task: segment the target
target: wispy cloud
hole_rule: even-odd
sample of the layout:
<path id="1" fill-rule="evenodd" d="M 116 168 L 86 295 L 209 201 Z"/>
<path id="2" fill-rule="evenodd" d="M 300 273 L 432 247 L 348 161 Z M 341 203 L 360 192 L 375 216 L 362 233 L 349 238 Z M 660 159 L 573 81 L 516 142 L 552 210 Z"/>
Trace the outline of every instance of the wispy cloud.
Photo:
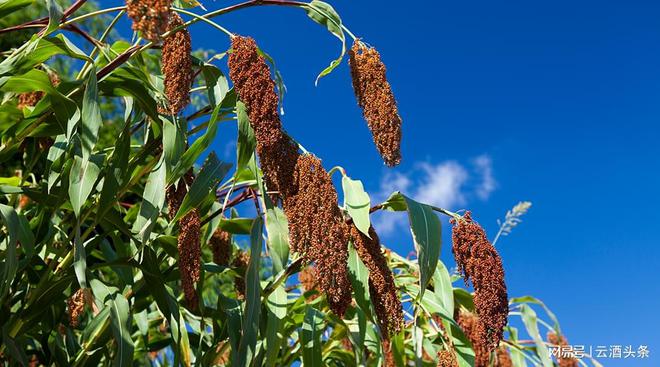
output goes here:
<path id="1" fill-rule="evenodd" d="M 487 200 L 497 186 L 493 173 L 492 160 L 489 156 L 484 154 L 471 160 L 471 164 L 465 165 L 453 160 L 444 161 L 436 164 L 425 162 L 420 162 L 410 171 L 406 173 L 396 172 L 387 172 L 381 179 L 378 191 L 371 195 L 373 202 L 383 202 L 393 191 L 400 191 L 420 202 L 455 210 L 466 205 L 472 199 Z M 374 225 L 383 236 L 405 227 L 407 218 L 404 213 L 375 213 L 374 220 Z"/>

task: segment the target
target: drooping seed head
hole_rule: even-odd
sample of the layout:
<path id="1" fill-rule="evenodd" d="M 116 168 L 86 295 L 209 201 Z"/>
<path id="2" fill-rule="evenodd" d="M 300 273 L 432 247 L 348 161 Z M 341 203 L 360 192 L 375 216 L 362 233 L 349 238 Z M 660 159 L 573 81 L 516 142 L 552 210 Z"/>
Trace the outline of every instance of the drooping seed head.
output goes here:
<path id="1" fill-rule="evenodd" d="M 69 325 L 73 328 L 77 328 L 79 324 L 80 318 L 84 312 L 86 301 L 84 290 L 80 287 L 67 301 L 68 312 L 69 318 Z"/>
<path id="2" fill-rule="evenodd" d="M 466 284 L 471 282 L 475 290 L 474 301 L 485 338 L 486 345 L 489 351 L 493 351 L 498 345 L 503 335 L 503 330 L 507 323 L 508 311 L 508 298 L 506 285 L 504 281 L 504 272 L 500 256 L 489 241 L 482 227 L 472 220 L 471 213 L 467 212 L 462 220 L 452 220 L 453 226 L 452 233 L 453 245 L 452 249 L 459 270 L 463 273 Z"/>
<path id="3" fill-rule="evenodd" d="M 247 268 L 250 260 L 250 256 L 246 251 L 239 250 L 236 256 L 232 262 L 232 266 L 236 271 L 239 275 L 234 279 L 235 289 L 240 300 L 244 299 L 246 292 L 246 288 L 245 277 L 247 272 Z"/>
<path id="4" fill-rule="evenodd" d="M 268 189 L 278 191 L 284 196 L 289 195 L 293 187 L 291 181 L 298 155 L 298 148 L 283 131 L 278 111 L 279 100 L 276 91 L 275 83 L 272 79 L 270 69 L 264 57 L 260 55 L 255 40 L 248 37 L 237 36 L 232 39 L 232 51 L 229 57 L 228 64 L 230 77 L 241 101 L 246 105 L 251 126 L 254 130 L 257 146 L 257 152 Z"/>
<path id="5" fill-rule="evenodd" d="M 159 112 L 165 114 L 176 115 L 187 106 L 190 101 L 190 91 L 193 81 L 192 59 L 191 54 L 192 49 L 190 35 L 187 29 L 183 28 L 166 37 L 163 43 L 161 67 L 164 78 L 164 88 L 168 101 L 167 108 L 159 107 Z M 169 19 L 168 31 L 185 24 L 177 13 L 172 12 Z"/>
<path id="6" fill-rule="evenodd" d="M 558 335 L 554 332 L 549 332 L 547 335 L 547 342 L 559 348 L 565 347 L 569 346 L 567 339 L 562 335 Z M 560 367 L 576 367 L 580 364 L 577 359 L 569 356 L 567 357 L 562 355 L 562 353 L 558 353 L 560 355 L 555 357 Z"/>
<path id="7" fill-rule="evenodd" d="M 307 292 L 317 290 L 316 277 L 316 270 L 314 266 L 311 265 L 304 268 L 299 272 L 298 277 L 300 283 L 304 291 Z M 311 299 L 316 298 L 316 295 L 312 295 Z"/>
<path id="8" fill-rule="evenodd" d="M 218 228 L 212 235 L 209 241 L 210 246 L 213 254 L 213 259 L 216 264 L 223 266 L 228 266 L 232 255 L 233 246 L 232 245 L 232 237 L 230 233 Z"/>
<path id="9" fill-rule="evenodd" d="M 348 229 L 337 203 L 337 193 L 328 172 L 324 169 L 319 159 L 311 154 L 299 155 L 296 165 L 293 184 L 296 189 L 295 193 L 284 197 L 284 210 L 289 222 L 290 245 L 292 250 L 303 255 L 306 260 L 315 264 L 317 284 L 326 295 L 331 309 L 338 315 L 342 315 L 351 301 L 352 287 L 348 277 L 347 263 L 348 257 Z"/>
<path id="10" fill-rule="evenodd" d="M 36 105 L 43 97 L 45 93 L 41 91 L 33 91 L 19 94 L 18 98 L 17 107 L 21 109 L 27 106 L 32 107 Z M 60 84 L 61 80 L 57 74 L 53 72 L 49 72 L 48 75 L 52 86 L 56 87 Z"/>
<path id="11" fill-rule="evenodd" d="M 382 251 L 379 239 L 373 227 L 369 227 L 369 238 L 360 232 L 355 226 L 352 226 L 350 232 L 355 248 L 359 256 L 369 271 L 369 290 L 372 302 L 376 312 L 377 320 L 383 334 L 386 338 L 395 334 L 401 330 L 403 323 L 403 314 L 401 301 L 400 301 L 392 272 Z"/>
<path id="12" fill-rule="evenodd" d="M 198 304 L 198 299 L 194 284 L 199 281 L 200 275 L 201 257 L 200 238 L 201 226 L 200 217 L 197 209 L 193 209 L 185 215 L 179 221 L 178 251 L 179 255 L 179 267 L 183 291 L 188 304 L 192 309 L 196 309 Z"/>
<path id="13" fill-rule="evenodd" d="M 384 357 L 383 367 L 394 367 L 397 365 L 396 364 L 392 348 L 392 345 L 389 339 L 386 339 L 382 340 L 381 345 L 383 351 Z"/>
<path id="14" fill-rule="evenodd" d="M 500 346 L 496 351 L 496 360 L 495 367 L 513 367 L 513 363 L 510 354 L 508 350 L 504 345 L 500 345 Z"/>
<path id="15" fill-rule="evenodd" d="M 363 115 L 367 122 L 377 148 L 386 164 L 391 167 L 398 165 L 401 159 L 400 147 L 401 141 L 401 127 L 402 121 L 397 108 L 396 101 L 386 76 L 386 68 L 380 58 L 380 54 L 373 48 L 367 46 L 357 39 L 349 52 L 349 62 L 354 90 L 358 104 L 363 109 Z"/>
<path id="16" fill-rule="evenodd" d="M 458 363 L 455 356 L 454 352 L 450 350 L 441 350 L 438 354 L 438 362 L 437 367 L 458 367 Z"/>
<path id="17" fill-rule="evenodd" d="M 483 323 L 480 321 L 478 316 L 473 313 L 464 310 L 460 310 L 455 316 L 455 320 L 459 325 L 472 345 L 475 356 L 475 367 L 488 367 L 490 356 L 490 350 Z"/>
<path id="18" fill-rule="evenodd" d="M 133 22 L 132 29 L 140 32 L 142 37 L 150 41 L 157 42 L 160 40 L 162 34 L 167 30 L 168 20 L 171 13 L 170 10 L 171 0 L 126 0 L 126 9 L 127 13 Z"/>

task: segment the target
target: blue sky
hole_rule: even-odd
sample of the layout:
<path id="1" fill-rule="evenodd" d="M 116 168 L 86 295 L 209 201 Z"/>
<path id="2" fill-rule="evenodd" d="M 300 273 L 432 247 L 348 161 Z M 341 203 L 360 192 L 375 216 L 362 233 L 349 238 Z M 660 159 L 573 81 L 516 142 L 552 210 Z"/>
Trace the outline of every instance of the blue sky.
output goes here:
<path id="1" fill-rule="evenodd" d="M 363 0 L 333 2 L 347 27 L 381 52 L 403 119 L 403 164 L 392 170 L 382 164 L 355 101 L 346 63 L 314 87 L 315 76 L 339 51 L 339 43 L 321 27 L 309 21 L 301 10 L 281 7 L 250 8 L 215 19 L 234 33 L 252 36 L 275 59 L 288 87 L 283 120 L 286 130 L 322 159 L 327 169 L 340 163 L 353 178 L 361 179 L 373 197 L 380 197 L 395 187 L 453 210 L 470 209 L 492 238 L 497 230 L 496 220 L 521 199 L 534 202 L 523 223 L 499 243 L 511 297 L 531 294 L 543 300 L 559 316 L 564 332 L 574 345 L 650 345 L 650 360 L 600 360 L 605 366 L 653 366 L 660 360 L 660 288 L 656 283 L 659 277 L 660 240 L 659 227 L 660 148 L 658 123 L 660 108 L 660 3 L 652 1 L 606 1 L 500 2 L 476 1 L 399 2 Z M 398 221 L 374 218 L 385 243 L 403 255 L 413 249 L 408 231 Z M 193 46 L 224 51 L 229 47 L 227 37 L 199 23 L 192 28 Z M 234 126 L 222 126 L 213 147 L 222 157 L 235 134 Z M 445 226 L 442 259 L 452 268 L 449 226 Z M 224 7 L 227 1 L 203 2 L 209 10 Z"/>

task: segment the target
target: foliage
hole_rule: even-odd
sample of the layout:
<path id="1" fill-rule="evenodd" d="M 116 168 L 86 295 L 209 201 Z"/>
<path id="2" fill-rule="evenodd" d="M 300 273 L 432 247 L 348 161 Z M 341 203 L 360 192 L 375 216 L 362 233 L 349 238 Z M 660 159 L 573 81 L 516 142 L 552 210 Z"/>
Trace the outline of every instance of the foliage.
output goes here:
<path id="1" fill-rule="evenodd" d="M 354 301 L 343 316 L 333 313 L 323 292 L 298 280 L 297 276 L 311 267 L 299 253 L 289 252 L 288 220 L 275 194 L 272 198 L 257 163 L 255 135 L 245 108 L 219 65 L 226 53 L 193 52 L 192 104 L 180 115 L 164 115 L 159 107 L 167 104 L 158 42 L 148 42 L 136 36 L 132 44 L 113 33 L 117 20 L 125 16 L 125 7 L 101 9 L 83 0 L 64 5 L 52 0 L 0 0 L 0 11 L 12 14 L 1 19 L 0 104 L 0 296 L 2 340 L 0 356 L 1 364 L 81 366 L 110 365 L 268 365 L 426 366 L 437 365 L 439 352 L 450 351 L 460 367 L 474 365 L 476 348 L 456 320 L 461 311 L 476 311 L 473 296 L 440 260 L 442 215 L 461 221 L 462 215 L 421 203 L 396 192 L 385 202 L 373 206 L 361 182 L 341 169 L 343 194 L 342 218 L 371 239 L 369 214 L 376 210 L 407 211 L 416 256 L 407 259 L 384 247 L 383 252 L 405 314 L 403 330 L 391 336 L 382 331 L 378 319 L 379 308 L 370 289 L 370 264 L 348 244 L 348 269 Z M 508 350 L 514 366 L 553 365 L 539 327 L 560 334 L 557 318 L 539 301 L 529 296 L 510 299 L 510 318 L 521 317 L 529 339 L 510 324 L 500 345 Z M 347 37 L 355 38 L 329 3 L 257 0 L 208 11 L 195 1 L 180 0 L 171 8 L 188 20 L 184 26 L 203 21 L 213 29 L 228 33 L 214 18 L 249 6 L 280 5 L 302 8 L 313 21 L 325 27 L 341 41 L 341 53 L 318 77 L 331 73 L 344 57 Z M 195 288 L 199 302 L 193 305 L 184 295 L 182 280 L 190 275 L 182 263 L 181 231 L 192 212 L 197 214 L 196 246 L 202 250 Z M 232 168 L 207 151 L 220 123 L 238 123 L 236 162 Z M 187 188 L 175 208 L 167 193 L 178 185 Z M 213 243 L 228 238 L 229 250 L 223 260 Z M 528 207 L 507 215 L 508 233 Z M 35 105 L 18 105 L 22 95 L 39 92 Z M 281 98 L 285 88 L 275 68 L 273 77 Z M 539 318 L 532 307 L 545 312 L 552 325 Z M 60 84 L 50 81 L 53 72 L 59 74 Z"/>

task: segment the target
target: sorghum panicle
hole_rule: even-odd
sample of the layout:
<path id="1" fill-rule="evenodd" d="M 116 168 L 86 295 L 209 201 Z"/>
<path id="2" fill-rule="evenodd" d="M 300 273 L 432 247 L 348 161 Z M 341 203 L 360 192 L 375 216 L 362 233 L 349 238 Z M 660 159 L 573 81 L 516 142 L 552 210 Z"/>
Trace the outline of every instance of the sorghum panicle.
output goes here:
<path id="1" fill-rule="evenodd" d="M 314 266 L 311 265 L 304 268 L 299 272 L 298 277 L 300 283 L 304 291 L 307 292 L 314 290 L 317 290 L 316 277 L 316 270 Z M 316 294 L 309 298 L 313 299 L 316 298 Z"/>
<path id="2" fill-rule="evenodd" d="M 558 335 L 552 331 L 547 334 L 547 339 L 548 343 L 552 344 L 558 347 L 566 347 L 569 345 L 566 338 L 562 335 Z M 559 363 L 559 367 L 577 367 L 579 364 L 577 358 L 566 357 L 562 358 L 562 356 L 556 358 L 558 363 Z"/>
<path id="3" fill-rule="evenodd" d="M 384 339 L 381 343 L 382 348 L 384 356 L 384 360 L 383 367 L 395 367 L 396 365 L 393 352 L 391 343 L 389 339 Z"/>
<path id="4" fill-rule="evenodd" d="M 496 351 L 496 360 L 495 367 L 513 367 L 513 363 L 509 352 L 505 346 L 504 345 L 500 345 L 500 346 Z"/>
<path id="5" fill-rule="evenodd" d="M 383 334 L 386 338 L 400 331 L 403 323 L 403 316 L 402 305 L 398 295 L 392 272 L 387 264 L 387 260 L 382 252 L 379 239 L 373 227 L 369 227 L 369 238 L 361 232 L 353 225 L 350 232 L 357 252 L 369 271 L 369 292 L 375 309 L 378 322 Z"/>
<path id="6" fill-rule="evenodd" d="M 199 280 L 200 275 L 201 257 L 200 237 L 201 229 L 201 223 L 199 213 L 197 209 L 193 209 L 184 216 L 178 221 L 179 229 L 179 235 L 177 240 L 179 259 L 179 267 L 182 287 L 189 306 L 193 309 L 197 307 L 198 299 L 194 284 Z M 190 185 L 194 179 L 192 172 L 188 172 L 179 180 L 177 184 L 168 186 L 166 190 L 166 199 L 169 210 L 169 217 L 171 221 L 174 218 L 188 190 L 188 185 Z"/>
<path id="7" fill-rule="evenodd" d="M 377 148 L 386 164 L 391 167 L 399 164 L 401 159 L 400 147 L 401 139 L 401 127 L 402 121 L 397 108 L 396 101 L 386 76 L 386 68 L 380 58 L 380 54 L 373 48 L 367 46 L 357 39 L 349 52 L 349 63 L 354 91 L 359 105 L 362 109 Z"/>
<path id="8" fill-rule="evenodd" d="M 179 258 L 179 268 L 182 286 L 186 300 L 192 309 L 197 308 L 198 303 L 198 299 L 194 284 L 199 281 L 200 275 L 201 258 L 200 237 L 201 226 L 200 217 L 197 209 L 193 209 L 180 219 L 179 224 L 178 248 Z"/>
<path id="9" fill-rule="evenodd" d="M 506 285 L 504 281 L 504 271 L 500 256 L 488 239 L 483 228 L 472 220 L 471 213 L 467 212 L 462 220 L 452 219 L 453 226 L 452 233 L 453 245 L 452 249 L 459 269 L 464 275 L 466 284 L 472 282 L 475 292 L 474 299 L 475 307 L 482 325 L 488 350 L 493 351 L 498 345 L 502 338 L 503 330 L 507 323 L 508 309 L 508 298 Z"/>
<path id="10" fill-rule="evenodd" d="M 245 277 L 247 272 L 247 268 L 250 260 L 250 256 L 246 251 L 239 250 L 236 256 L 232 262 L 232 265 L 235 269 L 239 275 L 234 279 L 235 288 L 238 296 L 237 298 L 241 300 L 244 299 L 246 292 L 246 288 Z"/>
<path id="11" fill-rule="evenodd" d="M 183 28 L 166 37 L 163 43 L 161 67 L 164 78 L 164 89 L 168 100 L 168 104 L 167 108 L 159 107 L 159 112 L 166 114 L 176 115 L 187 106 L 190 101 L 190 91 L 193 81 L 192 59 L 191 54 L 191 40 L 190 35 L 187 29 Z M 177 13 L 172 12 L 169 19 L 168 31 L 185 24 Z"/>
<path id="12" fill-rule="evenodd" d="M 460 310 L 455 316 L 455 320 L 459 325 L 468 339 L 472 344 L 475 355 L 475 367 L 486 367 L 489 365 L 490 353 L 491 349 L 489 348 L 489 344 L 484 331 L 484 327 L 478 316 L 468 311 Z"/>
<path id="13" fill-rule="evenodd" d="M 232 237 L 230 233 L 218 228 L 212 235 L 209 241 L 210 246 L 213 254 L 213 261 L 217 264 L 223 266 L 228 266 L 232 255 L 233 246 L 232 245 Z"/>
<path id="14" fill-rule="evenodd" d="M 86 299 L 83 288 L 79 288 L 67 301 L 68 312 L 69 318 L 69 325 L 73 328 L 78 328 L 80 318 L 84 312 L 84 310 L 86 303 Z"/>
<path id="15" fill-rule="evenodd" d="M 141 32 L 141 36 L 149 41 L 158 42 L 161 36 L 167 29 L 168 21 L 170 14 L 170 10 L 171 0 L 126 0 L 126 9 L 128 16 L 133 20 L 132 29 Z"/>
<path id="16" fill-rule="evenodd" d="M 438 354 L 438 362 L 437 367 L 458 367 L 458 363 L 455 356 L 454 352 L 450 350 L 441 350 Z"/>
<path id="17" fill-rule="evenodd" d="M 337 205 L 337 193 L 328 172 L 323 168 L 320 159 L 310 154 L 299 156 L 295 167 L 294 184 L 297 190 L 295 194 L 284 197 L 284 210 L 289 222 L 290 244 L 293 250 L 302 254 L 307 261 L 314 262 L 316 267 L 316 279 L 319 287 L 327 296 L 328 302 L 334 313 L 342 316 L 352 299 L 352 287 L 348 277 L 347 263 L 348 257 L 348 227 Z"/>
<path id="18" fill-rule="evenodd" d="M 279 191 L 283 196 L 289 195 L 294 188 L 291 182 L 298 155 L 298 148 L 282 130 L 278 109 L 279 100 L 275 88 L 275 83 L 271 77 L 270 69 L 265 60 L 260 54 L 253 38 L 238 36 L 232 39 L 232 52 L 229 57 L 228 64 L 230 77 L 241 101 L 246 105 L 250 123 L 254 131 L 257 144 L 257 151 L 268 189 Z"/>
<path id="19" fill-rule="evenodd" d="M 17 107 L 21 109 L 27 106 L 32 107 L 36 105 L 43 97 L 45 93 L 41 91 L 33 91 L 19 94 L 18 98 Z M 48 75 L 51 83 L 53 87 L 57 87 L 61 83 L 59 76 L 53 72 L 49 72 Z"/>

